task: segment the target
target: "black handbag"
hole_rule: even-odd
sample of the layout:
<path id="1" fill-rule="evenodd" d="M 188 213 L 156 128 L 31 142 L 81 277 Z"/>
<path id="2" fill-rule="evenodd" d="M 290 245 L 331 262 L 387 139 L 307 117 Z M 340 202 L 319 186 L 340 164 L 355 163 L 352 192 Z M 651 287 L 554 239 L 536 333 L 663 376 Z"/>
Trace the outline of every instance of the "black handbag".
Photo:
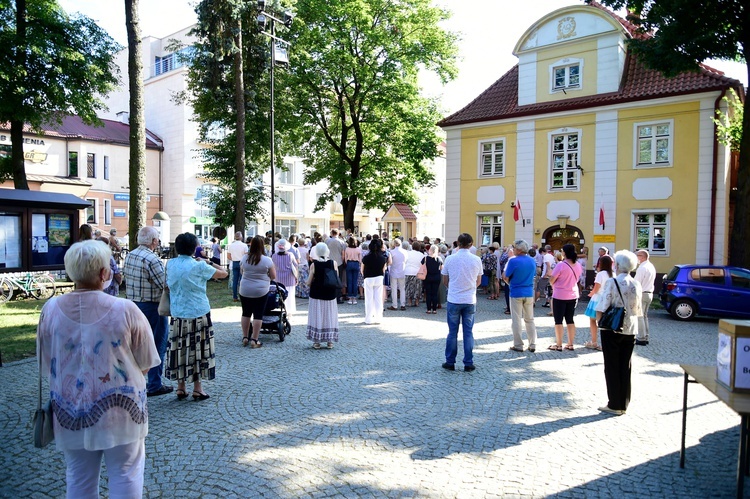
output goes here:
<path id="1" fill-rule="evenodd" d="M 611 304 L 602 315 L 598 323 L 599 328 L 618 332 L 622 332 L 624 321 L 625 311 L 625 307 L 617 307 Z M 618 284 L 616 278 L 613 278 L 623 305 L 626 304 L 625 303 Z"/>
<path id="2" fill-rule="evenodd" d="M 332 290 L 330 289 L 341 289 L 341 283 L 339 279 L 338 272 L 334 269 L 328 266 L 325 266 L 324 269 L 322 285 L 324 289 Z"/>
<path id="3" fill-rule="evenodd" d="M 41 370 L 41 347 L 38 356 L 39 373 L 38 380 L 38 405 L 33 418 L 33 426 L 34 446 L 37 448 L 42 448 L 46 446 L 54 440 L 53 416 L 50 400 L 42 407 L 42 393 Z"/>

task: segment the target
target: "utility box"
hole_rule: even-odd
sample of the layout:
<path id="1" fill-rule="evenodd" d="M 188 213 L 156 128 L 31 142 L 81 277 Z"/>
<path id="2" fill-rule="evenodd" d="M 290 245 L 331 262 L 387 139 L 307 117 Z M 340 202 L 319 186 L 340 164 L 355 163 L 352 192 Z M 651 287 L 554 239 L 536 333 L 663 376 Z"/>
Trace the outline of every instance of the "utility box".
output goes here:
<path id="1" fill-rule="evenodd" d="M 717 381 L 731 391 L 750 393 L 750 320 L 727 320 L 721 319 L 719 323 L 717 363 Z"/>

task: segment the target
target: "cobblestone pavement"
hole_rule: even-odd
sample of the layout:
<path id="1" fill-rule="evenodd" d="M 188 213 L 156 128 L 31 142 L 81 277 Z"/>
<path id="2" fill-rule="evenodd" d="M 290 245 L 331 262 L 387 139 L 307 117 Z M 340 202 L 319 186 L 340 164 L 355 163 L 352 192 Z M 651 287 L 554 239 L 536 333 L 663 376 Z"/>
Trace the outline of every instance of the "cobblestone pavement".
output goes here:
<path id="1" fill-rule="evenodd" d="M 476 322 L 475 373 L 441 370 L 446 332 L 445 310 L 426 316 L 424 308 L 387 313 L 381 326 L 363 325 L 363 305 L 340 305 L 340 341 L 333 350 L 313 350 L 305 337 L 306 300 L 298 300 L 299 311 L 292 317 L 293 333 L 282 344 L 274 336 L 264 336 L 264 348 L 253 350 L 240 346 L 239 307 L 216 311 L 217 379 L 204 385 L 211 398 L 203 402 L 179 401 L 172 394 L 149 399 L 150 432 L 146 442 L 146 497 L 540 497 L 733 497 L 740 418 L 699 385 L 690 386 L 686 470 L 679 469 L 682 381 L 681 363 L 713 365 L 717 346 L 717 320 L 701 320 L 685 324 L 671 320 L 663 311 L 652 312 L 652 345 L 636 348 L 633 360 L 633 397 L 627 416 L 609 417 L 596 410 L 607 402 L 601 353 L 580 347 L 588 338 L 588 318 L 577 315 L 578 334 L 575 352 L 547 351 L 552 335 L 552 321 L 545 308 L 536 308 L 539 337 L 537 353 L 511 353 L 510 317 L 503 314 L 501 305 L 480 295 Z M 0 455 L 0 497 L 62 497 L 65 490 L 63 456 L 54 447 L 34 449 L 31 442 L 30 419 L 36 403 L 36 362 L 28 359 L 0 367 L 0 437 L 5 449 Z M 101 487 L 107 493 L 106 472 Z"/>

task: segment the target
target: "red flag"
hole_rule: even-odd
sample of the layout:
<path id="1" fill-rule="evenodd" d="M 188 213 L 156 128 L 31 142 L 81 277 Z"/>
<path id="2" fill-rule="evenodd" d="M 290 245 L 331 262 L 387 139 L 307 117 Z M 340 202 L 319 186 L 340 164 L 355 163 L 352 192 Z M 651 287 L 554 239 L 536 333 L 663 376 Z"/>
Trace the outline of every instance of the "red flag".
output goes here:
<path id="1" fill-rule="evenodd" d="M 519 218 L 520 205 L 518 200 L 516 200 L 516 204 L 515 202 L 513 217 L 515 222 L 518 222 Z"/>
<path id="2" fill-rule="evenodd" d="M 603 200 L 602 200 L 599 213 L 599 226 L 600 224 L 603 230 L 605 229 L 605 218 L 604 205 Z"/>

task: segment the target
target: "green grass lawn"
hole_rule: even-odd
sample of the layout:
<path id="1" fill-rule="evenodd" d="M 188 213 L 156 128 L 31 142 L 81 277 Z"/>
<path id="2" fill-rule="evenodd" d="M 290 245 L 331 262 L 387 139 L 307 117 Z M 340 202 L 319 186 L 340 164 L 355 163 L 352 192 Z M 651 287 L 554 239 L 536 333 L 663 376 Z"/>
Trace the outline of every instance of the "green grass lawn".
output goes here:
<path id="1" fill-rule="evenodd" d="M 0 353 L 3 362 L 9 362 L 35 356 L 36 343 L 36 330 L 40 312 L 46 300 L 24 299 L 14 299 L 0 306 Z M 209 281 L 207 285 L 207 294 L 213 310 L 228 307 L 238 307 L 240 303 L 233 303 L 232 294 L 226 281 L 217 282 Z M 124 298 L 125 294 L 121 292 L 120 297 Z"/>
<path id="2" fill-rule="evenodd" d="M 23 299 L 25 300 L 13 300 L 0 306 L 0 351 L 3 363 L 35 356 L 35 349 L 36 329 L 41 309 L 45 300 Z"/>

